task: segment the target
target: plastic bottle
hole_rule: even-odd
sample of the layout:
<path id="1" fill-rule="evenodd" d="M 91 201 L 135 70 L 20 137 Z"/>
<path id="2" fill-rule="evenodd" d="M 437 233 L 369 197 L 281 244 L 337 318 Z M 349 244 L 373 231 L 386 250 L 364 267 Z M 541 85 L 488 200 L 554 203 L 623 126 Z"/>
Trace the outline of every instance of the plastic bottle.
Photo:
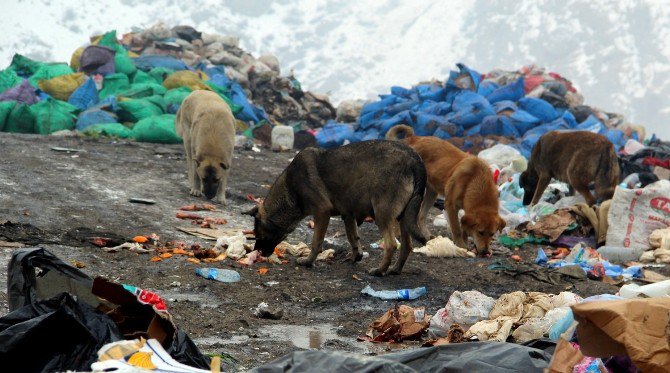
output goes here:
<path id="1" fill-rule="evenodd" d="M 275 151 L 289 150 L 293 148 L 294 140 L 294 132 L 292 127 L 284 125 L 277 125 L 272 129 L 271 136 L 271 149 Z"/>
<path id="2" fill-rule="evenodd" d="M 369 284 L 363 290 L 362 288 L 361 293 L 385 300 L 411 300 L 416 299 L 422 295 L 426 294 L 426 288 L 422 287 L 411 289 L 387 290 L 377 291 L 371 288 Z"/>
<path id="3" fill-rule="evenodd" d="M 608 246 L 604 246 L 597 249 L 597 252 L 606 260 L 612 263 L 624 263 L 632 261 L 638 261 L 643 252 L 647 249 L 642 248 L 624 247 Z"/>
<path id="4" fill-rule="evenodd" d="M 240 276 L 238 272 L 232 270 L 212 268 L 197 268 L 196 273 L 197 275 L 205 278 L 227 283 L 240 281 Z"/>

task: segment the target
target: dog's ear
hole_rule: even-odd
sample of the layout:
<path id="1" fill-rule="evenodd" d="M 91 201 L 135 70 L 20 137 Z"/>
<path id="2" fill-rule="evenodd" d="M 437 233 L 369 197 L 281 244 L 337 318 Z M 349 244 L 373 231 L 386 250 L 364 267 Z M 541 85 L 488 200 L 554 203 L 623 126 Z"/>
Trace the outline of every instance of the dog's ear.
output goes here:
<path id="1" fill-rule="evenodd" d="M 465 214 L 461 219 L 461 224 L 463 227 L 470 228 L 474 227 L 476 224 L 476 218 L 472 215 Z"/>
<path id="2" fill-rule="evenodd" d="M 501 232 L 506 226 L 506 221 L 500 217 L 498 217 L 498 222 L 499 220 L 498 227 L 498 231 Z"/>
<path id="3" fill-rule="evenodd" d="M 256 205 L 250 209 L 250 210 L 242 212 L 243 215 L 247 215 L 255 217 L 257 216 L 259 210 L 259 206 L 257 205 Z"/>

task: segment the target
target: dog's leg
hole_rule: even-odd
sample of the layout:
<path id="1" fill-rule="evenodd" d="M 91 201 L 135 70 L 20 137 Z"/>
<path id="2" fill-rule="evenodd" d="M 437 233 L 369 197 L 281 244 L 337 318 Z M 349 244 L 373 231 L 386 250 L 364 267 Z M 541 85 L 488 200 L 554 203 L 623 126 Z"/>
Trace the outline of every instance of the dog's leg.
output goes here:
<path id="1" fill-rule="evenodd" d="M 220 203 L 223 205 L 226 205 L 226 194 L 225 196 L 226 191 L 228 175 L 227 171 L 221 179 L 219 183 L 219 185 L 215 199 Z"/>
<path id="2" fill-rule="evenodd" d="M 190 191 L 190 195 L 198 197 L 202 195 L 200 181 L 200 179 L 197 174 L 196 169 L 195 161 L 193 157 L 192 149 L 190 141 L 190 138 L 186 137 L 184 141 L 185 152 L 187 160 L 187 166 L 189 183 L 191 188 Z"/>
<path id="3" fill-rule="evenodd" d="M 433 238 L 428 229 L 426 220 L 430 210 L 435 202 L 437 198 L 437 192 L 428 186 L 427 185 L 425 192 L 419 216 L 419 220 L 418 225 L 422 229 L 424 236 L 429 238 Z"/>
<path id="4" fill-rule="evenodd" d="M 588 185 L 583 185 L 579 184 L 581 185 L 574 185 L 574 189 L 584 197 L 586 202 L 588 206 L 592 206 L 596 201 L 595 197 L 592 195 L 588 187 Z"/>
<path id="5" fill-rule="evenodd" d="M 412 249 L 411 240 L 409 233 L 401 227 L 401 246 L 398 258 L 393 266 L 386 274 L 398 275 L 400 274 L 409 255 Z"/>
<path id="6" fill-rule="evenodd" d="M 360 251 L 360 240 L 357 227 L 356 220 L 351 216 L 343 216 L 347 237 L 352 247 L 352 251 L 350 260 L 354 263 L 360 261 L 362 258 L 362 254 Z"/>
<path id="7" fill-rule="evenodd" d="M 305 258 L 299 258 L 296 262 L 300 265 L 308 267 L 311 267 L 316 259 L 317 255 L 322 252 L 322 245 L 325 237 L 329 222 L 330 218 L 329 213 L 314 214 L 314 233 L 311 246 L 311 251 L 309 256 Z"/>
<path id="8" fill-rule="evenodd" d="M 549 184 L 551 180 L 551 176 L 544 174 L 540 174 L 538 180 L 533 198 L 531 202 L 531 206 L 537 204 L 542 196 L 542 195 Z"/>
<path id="9" fill-rule="evenodd" d="M 395 237 L 393 233 L 393 225 L 389 222 L 378 222 L 378 225 L 383 236 L 384 242 L 384 255 L 380 266 L 376 268 L 372 269 L 368 271 L 369 274 L 375 276 L 382 276 L 386 272 L 389 267 L 391 263 L 394 252 L 396 248 L 396 241 Z"/>
<path id="10" fill-rule="evenodd" d="M 461 227 L 458 215 L 458 209 L 453 206 L 445 206 L 445 209 L 451 230 L 453 240 L 456 246 L 467 249 L 467 242 L 464 233 L 461 229 Z"/>

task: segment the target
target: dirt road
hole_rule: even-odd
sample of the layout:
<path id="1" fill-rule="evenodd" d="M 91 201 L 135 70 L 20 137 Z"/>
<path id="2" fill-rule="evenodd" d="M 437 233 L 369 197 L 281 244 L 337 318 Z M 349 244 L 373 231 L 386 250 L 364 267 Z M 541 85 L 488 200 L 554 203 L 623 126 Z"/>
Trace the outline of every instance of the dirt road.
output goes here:
<path id="1" fill-rule="evenodd" d="M 129 239 L 134 236 L 156 233 L 164 240 L 183 240 L 213 247 L 213 242 L 190 236 L 175 229 L 190 224 L 174 217 L 179 206 L 205 201 L 188 195 L 182 146 L 112 141 L 108 139 L 87 139 L 0 133 L 0 240 L 15 241 L 44 247 L 68 262 L 76 260 L 85 264 L 83 271 L 92 276 L 105 276 L 116 281 L 155 291 L 164 298 L 178 326 L 187 332 L 204 352 L 223 353 L 228 364 L 240 369 L 254 367 L 299 348 L 318 348 L 376 353 L 398 348 L 412 348 L 417 345 L 390 346 L 356 342 L 356 337 L 365 333 L 367 325 L 391 307 L 393 303 L 361 295 L 360 291 L 367 283 L 376 289 L 427 287 L 427 295 L 408 304 L 424 307 L 431 314 L 444 305 L 453 290 L 477 290 L 494 297 L 506 292 L 519 290 L 557 293 L 566 289 L 585 296 L 616 291 L 615 287 L 594 280 L 552 285 L 527 276 L 513 277 L 486 269 L 492 261 L 503 257 L 494 255 L 493 259 L 436 259 L 412 254 L 402 275 L 380 278 L 368 276 L 365 271 L 380 260 L 381 251 L 369 246 L 381 237 L 373 224 L 364 223 L 361 229 L 362 244 L 371 256 L 354 265 L 342 261 L 349 250 L 341 221 L 334 217 L 328 232 L 326 248 L 336 249 L 335 259 L 328 263 L 320 262 L 312 269 L 297 267 L 294 260 L 285 265 L 267 265 L 270 272 L 261 276 L 257 271 L 259 264 L 246 268 L 230 260 L 216 263 L 216 267 L 233 268 L 241 274 L 241 282 L 225 284 L 197 277 L 194 272 L 196 265 L 177 257 L 154 263 L 149 261 L 150 256 L 125 252 L 107 253 L 87 242 L 89 236 L 117 235 Z M 228 192 L 229 204 L 210 216 L 227 218 L 229 227 L 251 229 L 252 219 L 239 213 L 252 206 L 245 195 L 264 196 L 268 187 L 296 153 L 274 153 L 264 149 L 260 152 L 236 150 Z M 6 289 L 6 267 L 12 249 L 0 249 L 0 315 L 7 312 Z M 251 311 L 262 301 L 285 310 L 283 318 L 276 321 L 256 318 Z M 293 243 L 310 240 L 312 231 L 303 222 L 287 240 Z M 129 203 L 132 197 L 154 199 L 155 205 Z M 525 249 L 518 252 L 526 261 L 535 257 L 535 250 Z M 74 153 L 54 151 L 52 146 L 82 150 Z M 432 227 L 434 233 L 446 234 L 446 230 Z"/>

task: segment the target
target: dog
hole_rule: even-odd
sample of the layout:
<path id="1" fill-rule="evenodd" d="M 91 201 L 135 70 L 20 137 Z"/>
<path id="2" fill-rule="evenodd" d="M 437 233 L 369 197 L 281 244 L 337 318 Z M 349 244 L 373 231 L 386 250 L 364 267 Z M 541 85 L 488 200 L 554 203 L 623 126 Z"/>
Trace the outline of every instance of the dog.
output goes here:
<path id="1" fill-rule="evenodd" d="M 488 257 L 491 253 L 489 247 L 492 237 L 507 224 L 499 215 L 499 194 L 488 164 L 475 156 L 469 155 L 448 142 L 432 136 L 415 136 L 412 128 L 406 125 L 399 125 L 391 128 L 386 135 L 387 140 L 401 140 L 412 148 L 421 156 L 427 171 L 428 181 L 419 220 L 424 235 L 428 235 L 426 221 L 428 213 L 439 195 L 443 195 L 446 214 L 449 221 L 454 242 L 458 247 L 467 248 L 468 236 L 473 238 L 478 254 Z M 462 208 L 466 214 L 459 221 L 458 214 Z"/>
<path id="2" fill-rule="evenodd" d="M 571 189 L 580 193 L 585 199 L 587 204 L 591 206 L 596 202 L 596 198 L 592 195 L 589 189 L 589 184 L 595 181 L 595 192 L 599 200 L 606 200 L 611 198 L 616 187 L 619 183 L 620 173 L 619 161 L 612 144 L 605 136 L 585 131 L 551 131 L 541 136 L 533 148 L 527 170 L 520 175 L 519 182 L 524 191 L 523 205 L 537 204 L 552 178 L 568 183 Z"/>
<path id="3" fill-rule="evenodd" d="M 401 143 L 379 140 L 354 143 L 330 150 L 309 147 L 299 153 L 272 185 L 266 199 L 245 213 L 254 217 L 255 249 L 261 251 L 264 256 L 270 255 L 274 249 L 297 225 L 306 216 L 313 216 L 315 224 L 310 256 L 298 260 L 298 265 L 311 266 L 322 249 L 322 245 L 331 216 L 340 215 L 343 219 L 348 240 L 352 247 L 351 261 L 356 262 L 362 259 L 357 227 L 368 217 L 372 217 L 382 233 L 384 241 L 384 254 L 380 266 L 368 271 L 371 275 L 400 274 L 411 250 L 411 237 L 424 244 L 427 240 L 418 227 L 417 222 L 426 183 L 426 170 L 418 154 L 409 147 Z M 396 263 L 389 269 L 396 246 L 393 227 L 400 226 L 401 246 Z"/>
<path id="4" fill-rule="evenodd" d="M 207 199 L 213 199 L 222 204 L 226 204 L 225 191 L 232 163 L 235 131 L 235 120 L 231 110 L 227 103 L 213 91 L 195 90 L 185 98 L 176 115 L 175 128 L 178 135 L 182 138 L 186 155 L 188 178 L 191 187 L 190 194 L 194 196 L 204 195 Z"/>

